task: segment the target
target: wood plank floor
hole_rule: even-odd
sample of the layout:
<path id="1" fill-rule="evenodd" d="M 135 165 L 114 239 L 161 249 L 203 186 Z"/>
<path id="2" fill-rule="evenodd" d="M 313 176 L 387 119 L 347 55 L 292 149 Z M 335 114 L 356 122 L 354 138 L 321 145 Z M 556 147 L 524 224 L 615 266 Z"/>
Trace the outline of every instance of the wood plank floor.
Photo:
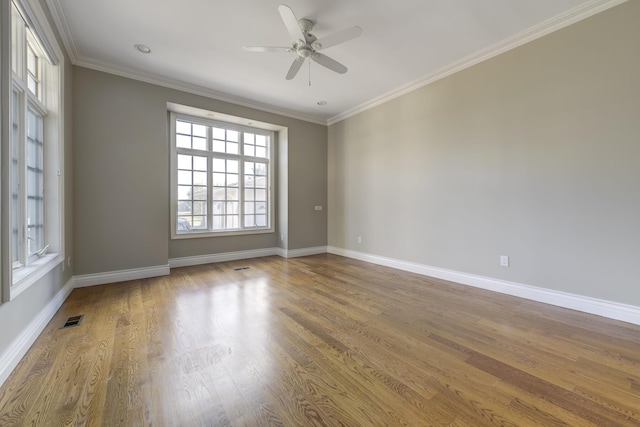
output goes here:
<path id="1" fill-rule="evenodd" d="M 640 426 L 640 327 L 326 254 L 290 260 L 274 257 L 173 269 L 170 276 L 75 290 L 0 390 L 0 426 L 7 426 L 382 426 Z M 64 317 L 85 314 L 81 326 L 59 330 Z"/>

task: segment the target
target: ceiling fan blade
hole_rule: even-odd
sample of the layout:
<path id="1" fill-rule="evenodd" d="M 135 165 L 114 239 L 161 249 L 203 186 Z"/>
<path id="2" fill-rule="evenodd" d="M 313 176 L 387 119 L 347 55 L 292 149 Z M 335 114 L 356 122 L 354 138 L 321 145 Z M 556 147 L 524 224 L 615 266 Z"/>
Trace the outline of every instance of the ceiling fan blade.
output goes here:
<path id="1" fill-rule="evenodd" d="M 243 49 L 244 50 L 248 52 L 290 52 L 292 48 L 288 47 L 279 47 L 259 46 L 244 46 Z"/>
<path id="2" fill-rule="evenodd" d="M 293 79 L 296 75 L 300 69 L 304 62 L 304 58 L 298 56 L 293 62 L 286 76 L 286 79 L 289 80 Z"/>
<path id="3" fill-rule="evenodd" d="M 338 73 L 343 74 L 347 72 L 347 67 L 340 63 L 325 55 L 315 52 L 311 57 L 315 62 L 333 71 Z"/>
<path id="4" fill-rule="evenodd" d="M 362 34 L 362 28 L 355 26 L 357 27 L 348 28 L 317 40 L 314 44 L 320 45 L 316 49 L 316 50 L 328 48 L 345 42 L 355 38 Z"/>
<path id="5" fill-rule="evenodd" d="M 284 23 L 292 39 L 292 43 L 296 44 L 299 40 L 306 41 L 304 34 L 301 29 L 297 19 L 292 11 L 287 5 L 281 4 L 278 8 L 279 12 Z"/>

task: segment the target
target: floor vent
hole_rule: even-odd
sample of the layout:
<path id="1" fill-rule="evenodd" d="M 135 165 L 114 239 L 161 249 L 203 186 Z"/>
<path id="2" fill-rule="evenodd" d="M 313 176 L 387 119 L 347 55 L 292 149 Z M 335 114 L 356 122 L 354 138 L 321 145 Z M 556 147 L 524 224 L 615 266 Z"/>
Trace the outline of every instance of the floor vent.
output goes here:
<path id="1" fill-rule="evenodd" d="M 77 326 L 81 323 L 84 317 L 84 315 L 80 315 L 76 316 L 67 317 L 60 328 L 61 329 Z"/>
<path id="2" fill-rule="evenodd" d="M 240 267 L 232 269 L 235 271 L 239 271 L 246 270 L 250 269 L 250 267 Z"/>

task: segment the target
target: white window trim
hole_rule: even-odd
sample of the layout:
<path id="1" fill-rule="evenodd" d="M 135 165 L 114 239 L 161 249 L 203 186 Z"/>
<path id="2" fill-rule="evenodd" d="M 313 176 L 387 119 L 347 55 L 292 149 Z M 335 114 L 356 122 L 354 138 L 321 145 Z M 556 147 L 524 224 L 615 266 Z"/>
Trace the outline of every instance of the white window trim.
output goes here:
<path id="1" fill-rule="evenodd" d="M 17 6 L 40 41 L 48 59 L 55 67 L 52 74 L 41 69 L 40 83 L 45 82 L 45 87 L 55 87 L 56 91 L 49 90 L 41 94 L 44 100 L 54 104 L 56 108 L 49 111 L 51 120 L 55 120 L 55 126 L 45 126 L 44 139 L 56 141 L 56 148 L 46 152 L 45 159 L 47 198 L 45 203 L 58 207 L 54 209 L 45 209 L 44 215 L 48 230 L 46 242 L 51 244 L 50 253 L 18 269 L 13 270 L 11 238 L 10 167 L 9 144 L 3 144 L 0 158 L 2 182 L 2 215 L 3 221 L 0 225 L 0 249 L 2 290 L 2 302 L 7 302 L 15 298 L 51 271 L 61 264 L 63 271 L 65 258 L 64 223 L 65 219 L 64 204 L 64 62 L 57 60 L 65 57 L 44 12 L 37 0 L 15 0 Z M 13 78 L 11 51 L 11 1 L 3 1 L 0 6 L 1 32 L 0 38 L 1 48 L 0 60 L 2 72 L 0 79 L 1 111 L 0 134 L 3 141 L 9 141 L 11 134 L 10 108 Z M 42 104 L 31 99 L 32 104 L 42 108 Z"/>
<path id="2" fill-rule="evenodd" d="M 219 120 L 202 117 L 198 112 L 203 110 L 192 109 L 188 107 L 177 106 L 180 108 L 169 109 L 170 171 L 170 201 L 171 205 L 170 214 L 171 240 L 247 235 L 275 233 L 275 197 L 274 192 L 275 172 L 275 149 L 276 141 L 274 125 L 262 126 L 254 126 L 254 122 L 247 119 L 228 116 L 220 113 L 210 112 L 204 112 L 209 117 L 213 116 L 219 118 Z M 265 131 L 270 133 L 269 156 L 269 166 L 267 196 L 269 211 L 269 227 L 219 231 L 209 230 L 198 232 L 178 233 L 176 220 L 177 216 L 177 158 L 178 150 L 176 146 L 176 131 L 175 126 L 177 118 L 183 120 L 207 126 L 219 126 L 240 131 Z M 208 197 L 207 204 L 207 213 L 211 210 L 211 201 Z M 214 153 L 219 157 L 225 157 L 225 153 Z M 239 221 L 243 221 L 242 214 Z M 175 104 L 168 103 L 170 107 Z M 195 111 L 197 114 L 189 114 Z M 241 197 L 242 203 L 245 197 Z M 208 171 L 209 175 L 213 171 Z"/>

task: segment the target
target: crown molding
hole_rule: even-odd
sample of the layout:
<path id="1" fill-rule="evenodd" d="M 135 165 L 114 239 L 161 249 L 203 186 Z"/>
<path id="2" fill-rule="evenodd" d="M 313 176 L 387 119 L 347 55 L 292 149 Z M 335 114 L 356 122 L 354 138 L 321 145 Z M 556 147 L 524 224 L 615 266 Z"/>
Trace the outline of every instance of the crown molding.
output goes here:
<path id="1" fill-rule="evenodd" d="M 623 3 L 629 0 L 590 0 L 574 8 L 531 27 L 510 37 L 452 63 L 422 77 L 399 87 L 389 92 L 332 117 L 327 120 L 327 125 L 331 125 L 375 107 L 444 78 L 535 40 Z"/>
<path id="2" fill-rule="evenodd" d="M 298 112 L 280 108 L 271 105 L 260 103 L 244 98 L 192 84 L 176 79 L 166 78 L 150 73 L 123 67 L 116 67 L 110 64 L 91 58 L 84 57 L 80 53 L 73 33 L 63 5 L 60 0 L 46 0 L 55 24 L 58 29 L 70 59 L 74 65 L 95 70 L 163 87 L 193 94 L 273 114 L 326 126 L 328 122 L 315 116 L 302 114 Z"/>
<path id="3" fill-rule="evenodd" d="M 79 66 L 201 96 L 299 120 L 322 125 L 331 125 L 394 99 L 482 62 L 597 14 L 620 4 L 629 0 L 589 0 L 578 6 L 481 50 L 384 94 L 345 111 L 326 120 L 313 116 L 260 103 L 175 79 L 167 78 L 135 70 L 118 67 L 82 56 L 79 51 L 61 0 L 46 0 L 55 24 L 59 31 L 64 45 L 72 63 Z"/>

